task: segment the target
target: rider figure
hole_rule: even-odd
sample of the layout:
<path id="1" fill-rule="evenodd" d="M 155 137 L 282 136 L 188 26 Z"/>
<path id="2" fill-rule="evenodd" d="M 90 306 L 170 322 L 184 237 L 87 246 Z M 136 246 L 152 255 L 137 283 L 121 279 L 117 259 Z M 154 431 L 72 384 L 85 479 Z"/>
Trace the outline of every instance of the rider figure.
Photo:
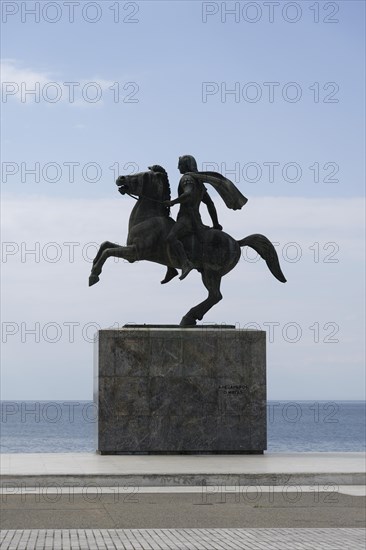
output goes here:
<path id="1" fill-rule="evenodd" d="M 176 222 L 168 235 L 167 240 L 168 252 L 177 256 L 182 267 L 182 273 L 179 279 L 183 280 L 194 267 L 194 266 L 188 258 L 181 240 L 182 238 L 191 233 L 197 234 L 199 231 L 208 228 L 202 222 L 199 210 L 201 201 L 206 204 L 210 216 L 212 220 L 214 229 L 222 230 L 222 226 L 218 222 L 217 212 L 213 202 L 208 193 L 206 188 L 203 183 L 190 174 L 198 172 L 196 160 L 190 155 L 179 157 L 178 169 L 183 176 L 181 177 L 178 188 L 178 198 L 170 201 L 165 201 L 166 206 L 172 206 L 176 204 L 180 204 L 180 208 Z"/>

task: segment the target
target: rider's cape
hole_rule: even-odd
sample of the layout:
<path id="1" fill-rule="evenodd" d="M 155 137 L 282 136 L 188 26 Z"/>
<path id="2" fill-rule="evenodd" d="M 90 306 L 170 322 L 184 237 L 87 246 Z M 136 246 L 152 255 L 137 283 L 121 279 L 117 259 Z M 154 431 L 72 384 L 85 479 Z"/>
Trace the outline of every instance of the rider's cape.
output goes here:
<path id="1" fill-rule="evenodd" d="M 228 208 L 235 210 L 241 209 L 246 204 L 248 200 L 237 188 L 231 181 L 219 173 L 211 171 L 207 171 L 205 172 L 189 172 L 185 174 L 204 182 L 211 184 L 219 194 Z"/>

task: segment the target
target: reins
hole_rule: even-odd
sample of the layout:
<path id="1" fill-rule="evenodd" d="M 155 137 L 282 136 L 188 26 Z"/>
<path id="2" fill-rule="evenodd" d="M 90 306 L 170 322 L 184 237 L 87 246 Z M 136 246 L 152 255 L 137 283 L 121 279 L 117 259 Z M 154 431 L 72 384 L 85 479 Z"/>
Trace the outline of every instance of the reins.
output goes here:
<path id="1" fill-rule="evenodd" d="M 137 197 L 126 191 L 125 193 L 137 201 L 141 198 L 145 199 L 162 204 L 164 204 L 164 201 L 160 201 L 156 199 L 155 199 L 142 195 L 137 196 Z"/>

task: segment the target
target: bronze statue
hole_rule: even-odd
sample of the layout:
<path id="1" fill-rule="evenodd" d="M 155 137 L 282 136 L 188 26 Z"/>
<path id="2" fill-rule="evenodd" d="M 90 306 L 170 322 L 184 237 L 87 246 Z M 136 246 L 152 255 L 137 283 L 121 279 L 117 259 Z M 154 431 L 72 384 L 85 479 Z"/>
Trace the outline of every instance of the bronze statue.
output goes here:
<path id="1" fill-rule="evenodd" d="M 178 168 L 183 175 L 178 186 L 178 198 L 171 200 L 168 176 L 164 168 L 158 165 L 149 167 L 149 171 L 127 176 L 120 176 L 116 182 L 120 193 L 138 197 L 130 216 L 127 246 L 123 246 L 107 241 L 102 244 L 94 260 L 89 282 L 90 287 L 98 282 L 105 261 L 111 256 L 120 257 L 132 262 L 139 260 L 147 260 L 167 266 L 167 272 L 161 283 L 165 284 L 178 275 L 177 268 L 183 269 L 180 279 L 184 279 L 193 268 L 201 273 L 203 283 L 208 291 L 208 298 L 191 309 L 182 318 L 180 326 L 193 326 L 217 303 L 223 298 L 220 292 L 221 279 L 237 265 L 241 255 L 240 247 L 248 246 L 254 249 L 266 262 L 272 274 L 281 282 L 287 282 L 281 270 L 275 248 L 265 236 L 258 234 L 251 235 L 237 241 L 223 231 L 218 219 L 215 207 L 203 183 L 209 183 L 216 189 L 228 207 L 235 210 L 240 208 L 248 201 L 229 179 L 216 172 L 199 172 L 194 158 L 188 154 L 179 159 Z M 213 223 L 213 229 L 203 225 L 198 208 L 202 202 L 206 205 Z M 170 216 L 170 206 L 181 204 L 176 223 Z"/>

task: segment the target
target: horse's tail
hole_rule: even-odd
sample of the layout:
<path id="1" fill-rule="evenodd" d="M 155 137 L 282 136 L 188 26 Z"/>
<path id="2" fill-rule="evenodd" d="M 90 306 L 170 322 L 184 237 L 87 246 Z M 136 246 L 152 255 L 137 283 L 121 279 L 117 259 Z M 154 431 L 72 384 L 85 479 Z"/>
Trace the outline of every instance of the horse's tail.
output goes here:
<path id="1" fill-rule="evenodd" d="M 265 260 L 267 265 L 269 269 L 276 279 L 285 284 L 286 280 L 280 266 L 278 256 L 276 251 L 273 245 L 268 238 L 263 235 L 259 234 L 254 234 L 246 237 L 236 242 L 241 246 L 248 246 L 252 248 Z"/>

